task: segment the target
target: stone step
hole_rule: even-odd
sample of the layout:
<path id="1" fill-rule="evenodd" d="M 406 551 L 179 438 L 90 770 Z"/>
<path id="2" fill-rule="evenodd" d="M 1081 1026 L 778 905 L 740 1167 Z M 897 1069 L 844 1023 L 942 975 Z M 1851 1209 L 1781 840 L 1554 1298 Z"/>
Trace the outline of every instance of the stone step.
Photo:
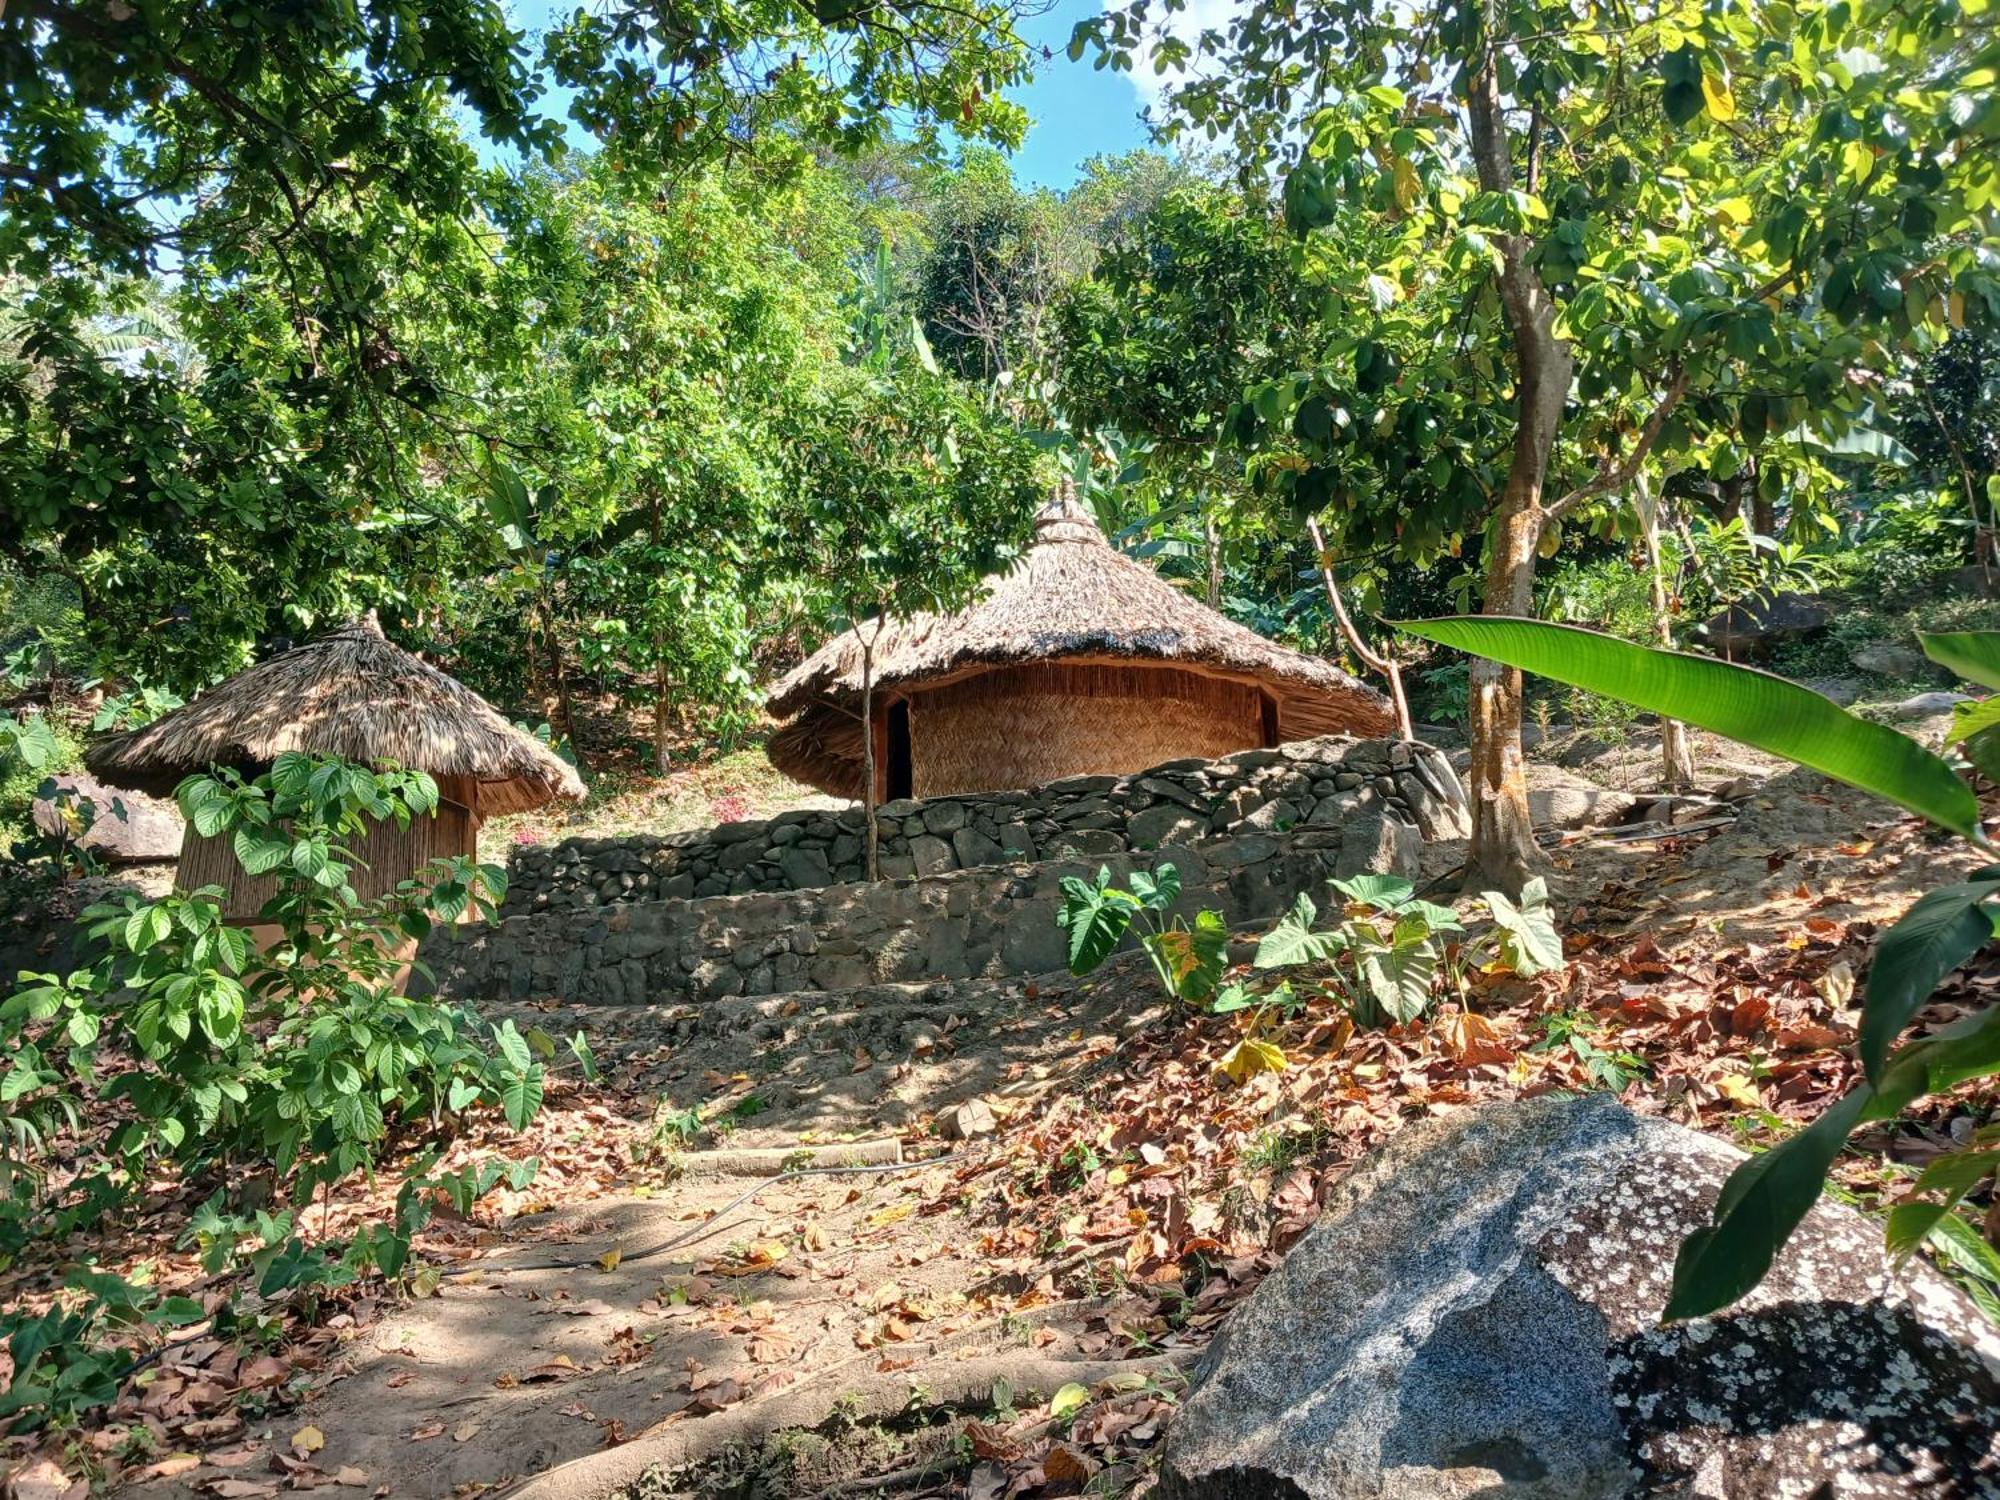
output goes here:
<path id="1" fill-rule="evenodd" d="M 942 979 L 1002 978 L 1064 967 L 1066 937 L 1055 921 L 1066 876 L 1093 877 L 1102 864 L 1118 878 L 1171 861 L 1182 876 L 1181 914 L 1215 907 L 1233 925 L 1274 917 L 1289 906 L 1298 890 L 1318 891 L 1327 877 L 1373 870 L 1415 874 L 1422 834 L 1394 808 L 1379 808 L 1337 826 L 1309 825 L 1281 833 L 1250 832 L 1134 853 L 970 869 L 908 879 L 701 898 L 621 902 L 589 910 L 556 909 L 513 916 L 487 927 L 438 928 L 420 951 L 441 992 L 460 998 L 503 1001 L 556 1000 L 587 1004 L 659 1004 Z"/>
<path id="2" fill-rule="evenodd" d="M 1029 790 L 890 802 L 878 808 L 883 875 L 900 878 L 1050 859 L 1102 857 L 1215 838 L 1283 832 L 1295 827 L 1339 827 L 1377 811 L 1394 810 L 1431 839 L 1464 835 L 1465 798 L 1445 756 L 1428 744 L 1331 736 L 1207 761 L 1183 760 L 1124 776 L 1077 776 Z M 596 908 L 612 904 L 807 889 L 855 882 L 863 878 L 863 814 L 860 807 L 800 809 L 766 821 L 737 822 L 671 835 L 581 839 L 514 849 L 504 915 Z"/>

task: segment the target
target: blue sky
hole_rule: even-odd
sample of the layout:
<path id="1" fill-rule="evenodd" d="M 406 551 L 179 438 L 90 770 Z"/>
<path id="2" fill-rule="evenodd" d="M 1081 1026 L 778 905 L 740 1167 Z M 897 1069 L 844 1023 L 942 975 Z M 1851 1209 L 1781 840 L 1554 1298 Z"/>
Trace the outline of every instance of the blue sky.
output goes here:
<path id="1" fill-rule="evenodd" d="M 1131 75 L 1093 69 L 1088 61 L 1069 63 L 1064 52 L 1076 22 L 1098 13 L 1101 0 L 1056 0 L 1051 9 L 1026 21 L 1021 29 L 1032 43 L 1054 54 L 1031 83 L 1011 94 L 1026 107 L 1034 123 L 1015 161 L 1016 178 L 1024 185 L 1066 188 L 1075 180 L 1079 166 L 1092 155 L 1121 152 L 1145 144 L 1147 138 L 1139 117 L 1143 99 Z M 512 23 L 537 36 L 556 17 L 572 14 L 577 0 L 506 0 Z M 551 113 L 563 113 L 567 102 L 554 92 L 542 102 Z"/>

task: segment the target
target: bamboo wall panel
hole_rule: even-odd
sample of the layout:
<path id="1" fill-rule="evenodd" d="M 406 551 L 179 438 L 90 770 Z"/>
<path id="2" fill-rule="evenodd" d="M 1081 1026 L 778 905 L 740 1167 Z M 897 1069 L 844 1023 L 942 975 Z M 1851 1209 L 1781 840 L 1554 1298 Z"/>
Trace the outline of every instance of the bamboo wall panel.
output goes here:
<path id="1" fill-rule="evenodd" d="M 389 891 L 434 858 L 476 854 L 477 819 L 466 807 L 442 800 L 435 816 L 414 817 L 406 830 L 392 822 L 371 825 L 366 835 L 349 846 L 360 862 L 352 872 L 352 885 L 364 902 Z M 185 836 L 175 882 L 184 891 L 215 884 L 225 889 L 224 914 L 232 920 L 252 920 L 276 891 L 275 876 L 249 876 L 238 863 L 228 837 L 203 837 L 190 826 Z"/>
<path id="2" fill-rule="evenodd" d="M 1122 774 L 1187 756 L 1211 759 L 1265 743 L 1265 696 L 1253 685 L 1173 668 L 1128 665 L 1040 664 L 994 670 L 910 695 L 913 795 L 919 798 L 985 790 L 1024 788 L 1076 774 Z"/>

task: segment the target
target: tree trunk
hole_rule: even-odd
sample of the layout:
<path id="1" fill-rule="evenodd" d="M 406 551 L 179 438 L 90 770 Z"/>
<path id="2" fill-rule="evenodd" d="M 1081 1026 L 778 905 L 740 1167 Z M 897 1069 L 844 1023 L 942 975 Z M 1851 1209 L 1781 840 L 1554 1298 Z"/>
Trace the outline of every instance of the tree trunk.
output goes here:
<path id="1" fill-rule="evenodd" d="M 665 651 L 665 629 L 657 623 L 652 630 L 650 643 L 654 659 L 654 726 L 655 776 L 667 775 L 671 754 L 671 713 L 668 699 L 669 677 Z M 655 556 L 655 566 L 664 541 L 658 495 L 649 496 L 651 541 Z"/>
<path id="2" fill-rule="evenodd" d="M 883 616 L 877 614 L 874 637 L 864 636 L 858 623 L 853 627 L 862 651 L 861 727 L 863 747 L 863 795 L 865 830 L 865 876 L 871 882 L 879 880 L 879 824 L 877 806 L 877 766 L 875 750 L 875 730 L 872 711 L 873 683 L 873 651 L 883 625 Z"/>
<path id="3" fill-rule="evenodd" d="M 1515 893 L 1545 862 L 1534 837 L 1528 801 L 1521 733 L 1522 679 L 1519 671 L 1482 657 L 1473 657 L 1469 673 L 1469 710 L 1472 750 L 1468 789 L 1473 823 L 1466 870 L 1468 887 Z M 1483 614 L 1525 616 L 1532 613 L 1534 571 L 1543 518 L 1539 507 L 1504 504 L 1491 529 L 1482 610 Z"/>
<path id="4" fill-rule="evenodd" d="M 580 740 L 552 603 L 545 597 L 541 604 L 542 623 L 550 670 L 553 677 L 562 736 L 568 740 L 571 752 L 580 768 L 588 770 L 584 749 Z"/>
<path id="5" fill-rule="evenodd" d="M 1672 503 L 1663 496 L 1655 497 L 1643 476 L 1635 482 L 1634 498 L 1650 577 L 1650 588 L 1655 617 L 1655 644 L 1666 650 L 1674 647 L 1670 609 L 1670 596 L 1664 573 L 1660 544 L 1661 507 Z M 1662 776 L 1669 791 L 1683 791 L 1693 785 L 1694 767 L 1690 742 L 1685 724 L 1665 717 L 1661 722 Z"/>
<path id="6" fill-rule="evenodd" d="M 672 744 L 669 670 L 663 654 L 663 642 L 656 633 L 654 644 L 656 655 L 654 674 L 654 721 L 655 775 L 666 776 L 670 765 Z"/>
<path id="7" fill-rule="evenodd" d="M 1204 520 L 1207 568 L 1207 603 L 1211 609 L 1220 610 L 1222 602 L 1223 569 L 1219 532 L 1212 515 Z"/>
<path id="8" fill-rule="evenodd" d="M 1514 343 L 1518 399 L 1516 434 L 1502 498 L 1488 530 L 1482 613 L 1496 615 L 1531 616 L 1537 551 L 1546 519 L 1542 504 L 1548 464 L 1570 385 L 1572 360 L 1568 347 L 1554 335 L 1555 308 L 1532 262 L 1533 242 L 1511 233 L 1496 239 L 1502 255 L 1497 287 Z M 1469 668 L 1472 832 L 1465 869 L 1468 887 L 1516 893 L 1545 862 L 1532 834 L 1521 736 L 1522 679 L 1519 671 L 1476 657 Z M 1474 162 L 1482 189 L 1508 192 L 1514 184 L 1510 137 L 1497 74 L 1499 18 L 1497 0 L 1483 0 L 1484 53 L 1468 83 L 1468 113 Z"/>

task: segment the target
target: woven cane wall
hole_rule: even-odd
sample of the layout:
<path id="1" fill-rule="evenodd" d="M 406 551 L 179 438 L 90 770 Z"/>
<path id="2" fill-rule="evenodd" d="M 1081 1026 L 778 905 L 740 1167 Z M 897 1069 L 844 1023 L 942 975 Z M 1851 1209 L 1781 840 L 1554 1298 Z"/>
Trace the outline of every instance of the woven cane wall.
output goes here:
<path id="1" fill-rule="evenodd" d="M 347 846 L 359 861 L 350 878 L 357 895 L 365 902 L 392 889 L 434 858 L 476 854 L 476 820 L 466 807 L 441 800 L 435 816 L 415 816 L 406 830 L 391 822 L 371 824 L 365 835 Z M 228 837 L 203 837 L 190 825 L 185 835 L 176 877 L 177 886 L 186 891 L 213 884 L 224 888 L 224 916 L 239 920 L 252 919 L 277 891 L 274 876 L 251 876 L 240 867 Z"/>
<path id="2" fill-rule="evenodd" d="M 1091 664 L 1004 667 L 911 696 L 912 795 L 919 798 L 983 790 L 1025 788 L 1077 774 L 1121 774 L 1184 758 L 1210 759 L 1263 744 L 1263 704 L 1260 690 L 1246 684 L 1171 668 Z"/>

